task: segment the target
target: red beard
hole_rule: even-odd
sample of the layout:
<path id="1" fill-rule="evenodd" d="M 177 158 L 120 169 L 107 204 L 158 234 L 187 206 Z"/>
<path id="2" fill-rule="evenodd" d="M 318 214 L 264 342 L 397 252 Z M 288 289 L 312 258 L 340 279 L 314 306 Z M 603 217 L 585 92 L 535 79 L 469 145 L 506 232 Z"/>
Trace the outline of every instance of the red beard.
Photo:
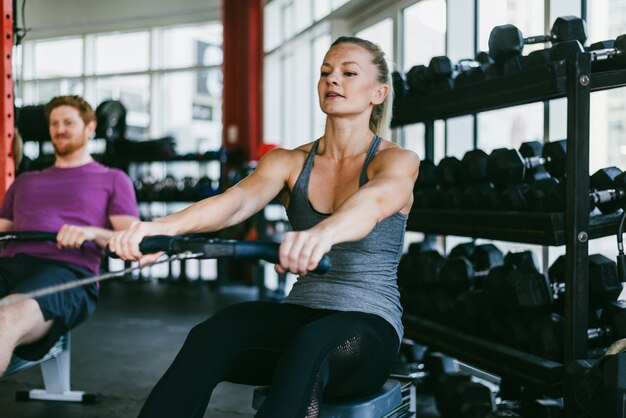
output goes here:
<path id="1" fill-rule="evenodd" d="M 63 139 L 62 142 L 58 143 L 54 141 L 52 141 L 53 146 L 55 150 L 56 155 L 61 156 L 65 156 L 69 155 L 85 146 L 86 140 L 79 141 L 74 139 L 72 140 Z"/>

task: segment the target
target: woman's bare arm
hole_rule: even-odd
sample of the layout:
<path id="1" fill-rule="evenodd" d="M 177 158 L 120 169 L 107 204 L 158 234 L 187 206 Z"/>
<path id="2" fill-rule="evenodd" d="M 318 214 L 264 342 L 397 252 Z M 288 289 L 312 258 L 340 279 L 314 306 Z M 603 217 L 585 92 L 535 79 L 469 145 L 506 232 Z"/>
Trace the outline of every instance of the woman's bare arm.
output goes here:
<path id="1" fill-rule="evenodd" d="M 114 236 L 109 243 L 111 249 L 124 259 L 137 260 L 142 258 L 138 245 L 144 236 L 161 234 L 168 235 L 175 235 L 199 232 L 208 232 L 220 230 L 240 223 L 255 214 L 277 196 L 286 185 L 293 168 L 297 166 L 295 161 L 302 152 L 280 149 L 276 149 L 265 155 L 259 162 L 254 172 L 237 184 L 219 195 L 205 199 L 177 213 L 158 219 L 153 222 L 138 222 L 134 224 L 127 230 Z M 154 261 L 146 258 L 145 262 Z"/>

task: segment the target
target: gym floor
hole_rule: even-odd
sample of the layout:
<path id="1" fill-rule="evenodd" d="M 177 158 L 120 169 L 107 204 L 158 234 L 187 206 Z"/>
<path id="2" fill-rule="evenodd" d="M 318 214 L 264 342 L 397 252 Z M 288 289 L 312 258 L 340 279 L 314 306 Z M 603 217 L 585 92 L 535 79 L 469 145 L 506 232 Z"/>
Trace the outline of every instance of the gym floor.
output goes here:
<path id="1" fill-rule="evenodd" d="M 71 377 L 72 389 L 101 394 L 102 398 L 98 404 L 86 405 L 63 402 L 45 402 L 39 401 L 15 402 L 15 391 L 44 387 L 39 366 L 19 372 L 0 382 L 0 417 L 15 418 L 53 417 L 92 418 L 117 418 L 136 417 L 148 393 L 172 361 L 190 328 L 224 306 L 240 301 L 257 299 L 256 289 L 239 286 L 223 288 L 217 293 L 204 284 L 138 283 L 126 283 L 110 281 L 102 284 L 100 300 L 95 313 L 91 318 L 72 332 L 72 360 Z M 214 392 L 205 417 L 222 418 L 252 417 L 254 412 L 251 407 L 252 387 L 225 383 L 221 383 Z M 419 417 L 432 417 L 432 401 L 422 407 Z"/>
<path id="2" fill-rule="evenodd" d="M 103 399 L 97 405 L 85 405 L 62 402 L 15 402 L 15 391 L 43 387 L 40 367 L 34 367 L 16 374 L 0 382 L 0 416 L 13 418 L 54 417 L 117 418 L 136 417 L 148 393 L 172 361 L 191 327 L 228 304 L 256 298 L 256 292 L 252 289 L 237 286 L 217 292 L 212 291 L 205 285 L 182 285 L 163 283 L 124 283 L 111 281 L 102 284 L 99 304 L 93 316 L 72 332 L 72 360 L 71 377 L 72 389 L 101 394 Z M 217 386 L 205 417 L 228 418 L 250 417 L 254 414 L 251 407 L 252 387 L 224 383 Z"/>

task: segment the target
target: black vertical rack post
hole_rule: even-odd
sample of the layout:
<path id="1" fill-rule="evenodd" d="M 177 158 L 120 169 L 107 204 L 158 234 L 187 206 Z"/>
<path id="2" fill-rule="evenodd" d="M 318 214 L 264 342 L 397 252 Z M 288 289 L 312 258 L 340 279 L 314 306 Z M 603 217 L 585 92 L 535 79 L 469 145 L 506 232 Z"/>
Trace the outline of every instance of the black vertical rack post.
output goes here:
<path id="1" fill-rule="evenodd" d="M 425 127 L 424 138 L 425 143 L 425 147 L 424 151 L 425 153 L 424 158 L 429 159 L 434 162 L 434 135 L 435 137 L 434 128 L 434 120 L 429 120 L 424 123 Z"/>
<path id="2" fill-rule="evenodd" d="M 564 337 L 564 362 L 566 366 L 575 360 L 587 357 L 588 292 L 588 284 L 589 194 L 589 136 L 591 57 L 589 53 L 582 53 L 569 60 L 567 70 L 567 143 L 566 182 L 565 236 L 566 246 L 566 284 L 565 317 L 570 319 L 565 322 Z M 568 416 L 573 416 L 574 382 L 566 380 L 564 390 Z"/>

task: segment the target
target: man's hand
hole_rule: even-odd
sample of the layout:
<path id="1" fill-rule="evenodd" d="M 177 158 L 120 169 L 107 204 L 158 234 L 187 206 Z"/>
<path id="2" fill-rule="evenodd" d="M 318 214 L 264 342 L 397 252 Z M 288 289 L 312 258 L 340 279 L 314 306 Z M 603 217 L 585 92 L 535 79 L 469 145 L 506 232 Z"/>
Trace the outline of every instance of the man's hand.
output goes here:
<path id="1" fill-rule="evenodd" d="M 97 240 L 97 231 L 95 227 L 70 225 L 67 224 L 62 226 L 57 235 L 57 246 L 59 249 L 66 248 L 72 248 L 76 249 L 81 247 L 84 242 Z"/>

